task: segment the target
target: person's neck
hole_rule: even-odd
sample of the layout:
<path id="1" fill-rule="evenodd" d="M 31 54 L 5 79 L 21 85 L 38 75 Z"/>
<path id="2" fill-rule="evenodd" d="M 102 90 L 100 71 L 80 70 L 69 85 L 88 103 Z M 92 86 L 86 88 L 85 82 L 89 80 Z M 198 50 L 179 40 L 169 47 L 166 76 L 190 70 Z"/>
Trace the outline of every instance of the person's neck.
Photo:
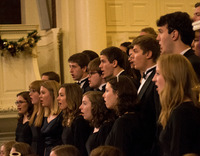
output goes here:
<path id="1" fill-rule="evenodd" d="M 29 121 L 28 117 L 28 113 L 26 113 L 25 115 L 24 113 L 23 120 L 23 124 L 27 122 L 28 121 Z"/>
<path id="2" fill-rule="evenodd" d="M 145 68 L 141 71 L 144 72 L 148 69 L 156 65 L 157 64 L 152 61 L 149 61 L 148 63 L 148 60 L 146 65 Z"/>
<path id="3" fill-rule="evenodd" d="M 124 69 L 118 66 L 114 69 L 113 74 L 113 76 L 117 76 L 123 69 L 124 71 Z"/>
<path id="4" fill-rule="evenodd" d="M 84 73 L 80 80 L 78 81 L 80 81 L 87 78 L 88 74 L 86 73 Z"/>
<path id="5" fill-rule="evenodd" d="M 174 53 L 179 54 L 185 50 L 189 48 L 190 48 L 190 46 L 185 44 L 181 42 L 175 46 L 173 52 Z"/>
<path id="6" fill-rule="evenodd" d="M 38 109 L 37 114 L 38 116 L 41 112 L 41 108 L 38 104 Z"/>

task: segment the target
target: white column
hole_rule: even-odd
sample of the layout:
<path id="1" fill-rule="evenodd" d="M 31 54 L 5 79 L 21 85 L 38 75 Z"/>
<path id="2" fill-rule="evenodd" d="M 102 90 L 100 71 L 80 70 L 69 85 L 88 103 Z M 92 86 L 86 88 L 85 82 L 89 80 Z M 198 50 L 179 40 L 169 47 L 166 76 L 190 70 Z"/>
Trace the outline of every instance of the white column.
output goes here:
<path id="1" fill-rule="evenodd" d="M 77 51 L 80 52 L 87 49 L 93 50 L 99 53 L 102 49 L 106 48 L 106 27 L 105 8 L 105 1 L 103 0 L 76 0 L 75 3 L 75 13 L 76 37 L 76 41 Z"/>

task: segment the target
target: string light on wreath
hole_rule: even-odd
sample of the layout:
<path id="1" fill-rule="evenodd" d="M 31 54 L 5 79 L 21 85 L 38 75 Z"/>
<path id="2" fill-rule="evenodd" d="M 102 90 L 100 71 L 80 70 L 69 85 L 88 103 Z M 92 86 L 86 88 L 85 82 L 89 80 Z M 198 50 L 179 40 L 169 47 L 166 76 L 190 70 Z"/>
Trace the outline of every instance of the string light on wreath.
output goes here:
<path id="1" fill-rule="evenodd" d="M 38 35 L 36 34 L 38 33 L 36 30 L 30 33 L 28 33 L 27 38 L 20 38 L 17 42 L 11 41 L 7 42 L 9 41 L 6 39 L 1 39 L 1 36 L 0 39 L 0 50 L 1 56 L 3 56 L 7 53 L 10 53 L 13 57 L 17 55 L 18 53 L 23 52 L 29 51 L 32 47 L 33 48 L 40 39 L 41 37 Z"/>

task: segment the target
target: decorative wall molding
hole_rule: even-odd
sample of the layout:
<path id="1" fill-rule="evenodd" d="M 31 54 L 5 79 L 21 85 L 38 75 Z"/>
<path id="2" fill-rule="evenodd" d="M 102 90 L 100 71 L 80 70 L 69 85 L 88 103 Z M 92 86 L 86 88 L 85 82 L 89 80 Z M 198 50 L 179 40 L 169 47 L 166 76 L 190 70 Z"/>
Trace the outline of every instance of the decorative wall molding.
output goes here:
<path id="1" fill-rule="evenodd" d="M 60 28 L 54 28 L 47 31 L 41 31 L 40 33 L 41 39 L 38 43 L 37 45 L 38 59 L 38 63 L 40 71 L 40 73 L 46 72 L 49 71 L 53 71 L 59 74 L 60 76 L 60 60 L 59 56 L 60 50 L 61 49 L 60 46 L 62 42 L 62 37 L 61 39 L 62 33 L 62 32 Z"/>
<path id="2" fill-rule="evenodd" d="M 161 15 L 163 15 L 167 13 L 178 11 L 188 12 L 191 16 L 193 15 L 194 5 L 196 2 L 196 0 L 175 0 L 177 1 L 171 0 L 105 0 L 106 5 L 106 18 L 107 24 L 106 22 L 107 34 L 107 45 L 110 46 L 118 46 L 123 42 L 131 41 L 134 37 L 138 36 L 140 32 L 140 30 L 146 27 L 152 27 L 157 31 L 156 21 L 158 20 Z"/>
<path id="3" fill-rule="evenodd" d="M 125 3 L 124 5 L 123 1 L 114 2 L 112 1 L 107 1 L 106 3 L 107 19 L 107 25 L 110 26 L 121 26 L 126 25 L 126 20 L 125 15 L 126 17 L 125 8 Z"/>
<path id="4" fill-rule="evenodd" d="M 33 81 L 37 79 L 40 79 L 40 75 L 37 61 L 37 57 L 32 57 L 32 55 L 24 53 L 20 53 L 20 54 L 14 57 L 10 56 L 0 57 L 0 115 L 2 111 L 3 112 L 10 111 L 15 111 L 16 107 L 14 103 L 16 99 L 16 94 L 22 91 L 28 90 L 29 84 Z M 38 29 L 38 26 L 26 25 L 18 25 L 14 24 L 16 25 L 0 25 L 0 34 L 2 39 L 6 38 L 8 40 L 15 41 L 13 40 L 18 40 L 23 37 L 26 37 L 28 33 Z M 32 54 L 33 52 L 36 56 L 37 54 L 37 46 L 32 49 Z"/>

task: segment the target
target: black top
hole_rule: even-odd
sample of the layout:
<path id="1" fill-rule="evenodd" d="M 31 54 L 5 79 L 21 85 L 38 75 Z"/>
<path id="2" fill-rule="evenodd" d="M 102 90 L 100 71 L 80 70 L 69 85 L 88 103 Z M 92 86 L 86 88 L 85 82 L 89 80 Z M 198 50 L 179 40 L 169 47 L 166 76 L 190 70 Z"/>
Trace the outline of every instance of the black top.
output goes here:
<path id="1" fill-rule="evenodd" d="M 89 155 L 92 150 L 97 147 L 101 145 L 104 145 L 105 143 L 105 141 L 113 125 L 113 122 L 105 122 L 99 129 L 99 131 L 91 134 L 88 139 L 86 143 L 86 147 L 88 154 Z"/>
<path id="2" fill-rule="evenodd" d="M 137 90 L 139 87 L 140 83 L 140 79 L 136 78 L 135 79 L 132 75 L 131 76 L 129 72 L 128 74 L 126 70 L 125 70 L 118 75 L 119 76 L 126 76 L 130 78 Z"/>
<path id="3" fill-rule="evenodd" d="M 73 120 L 71 127 L 64 127 L 62 135 L 62 140 L 64 144 L 70 144 L 75 146 L 79 149 L 80 153 L 84 156 L 87 156 L 87 152 L 86 149 L 85 144 L 88 138 L 90 133 L 91 133 L 92 129 L 89 125 L 89 123 L 80 115 Z"/>
<path id="4" fill-rule="evenodd" d="M 174 110 L 172 112 L 165 128 L 162 132 L 161 131 L 160 138 L 161 146 L 163 150 L 163 156 L 181 156 L 188 153 L 195 153 L 200 154 L 200 109 L 194 106 L 192 102 L 185 102 L 180 105 Z"/>
<path id="5" fill-rule="evenodd" d="M 41 127 L 35 127 L 34 124 L 35 120 L 37 116 L 38 115 L 35 115 L 33 124 L 31 125 L 32 137 L 32 141 L 31 148 L 33 149 L 34 153 L 40 156 L 44 156 L 44 140 L 42 136 L 41 135 L 41 129 L 42 125 Z M 41 124 L 43 125 L 43 123 Z"/>
<path id="6" fill-rule="evenodd" d="M 152 149 L 154 153 L 158 151 L 159 153 L 159 149 L 157 149 L 157 144 L 159 136 L 159 131 L 157 126 L 157 122 L 160 112 L 160 107 L 161 109 L 159 97 L 158 93 L 156 89 L 157 88 L 154 82 L 152 81 L 153 77 L 154 76 L 156 71 L 154 67 L 153 70 L 150 74 L 148 78 L 146 80 L 139 93 L 138 94 L 139 100 L 140 98 L 140 103 L 141 104 L 137 105 L 138 112 L 139 110 L 141 112 L 140 116 L 141 114 L 142 123 L 141 121 L 143 128 L 144 132 L 143 137 L 143 155 L 148 156 L 152 155 L 154 156 L 156 155 L 152 153 Z"/>
<path id="7" fill-rule="evenodd" d="M 31 145 L 32 139 L 32 134 L 31 129 L 29 125 L 29 124 L 28 120 L 27 122 L 23 124 L 22 122 L 18 122 L 16 130 L 16 140 L 17 142 L 21 142 L 28 143 L 30 145 Z"/>
<path id="8" fill-rule="evenodd" d="M 127 156 L 137 156 L 141 155 L 141 143 L 142 133 L 141 122 L 138 114 L 136 113 L 129 113 L 123 115 L 117 119 L 116 120 L 106 140 L 105 144 L 117 147 L 122 150 L 125 154 Z"/>
<path id="9" fill-rule="evenodd" d="M 196 72 L 197 76 L 197 77 L 200 81 L 200 58 L 199 57 L 195 55 L 194 51 L 191 49 L 188 50 L 188 51 L 184 53 L 184 55 L 191 63 L 193 67 L 195 72 Z"/>
<path id="10" fill-rule="evenodd" d="M 89 81 L 87 77 L 86 80 L 85 78 L 82 82 L 81 80 L 81 83 L 84 83 L 82 87 L 81 86 L 82 92 L 83 94 L 88 91 L 93 91 L 93 88 L 90 88 L 89 83 Z"/>
<path id="11" fill-rule="evenodd" d="M 47 117 L 44 118 L 44 123 L 41 129 L 41 134 L 44 139 L 45 152 L 45 156 L 49 156 L 50 153 L 52 148 L 58 145 L 61 145 L 62 143 L 61 136 L 63 129 L 62 125 L 62 121 L 63 117 L 62 118 L 62 113 L 59 114 L 59 115 L 48 123 L 47 121 Z"/>

